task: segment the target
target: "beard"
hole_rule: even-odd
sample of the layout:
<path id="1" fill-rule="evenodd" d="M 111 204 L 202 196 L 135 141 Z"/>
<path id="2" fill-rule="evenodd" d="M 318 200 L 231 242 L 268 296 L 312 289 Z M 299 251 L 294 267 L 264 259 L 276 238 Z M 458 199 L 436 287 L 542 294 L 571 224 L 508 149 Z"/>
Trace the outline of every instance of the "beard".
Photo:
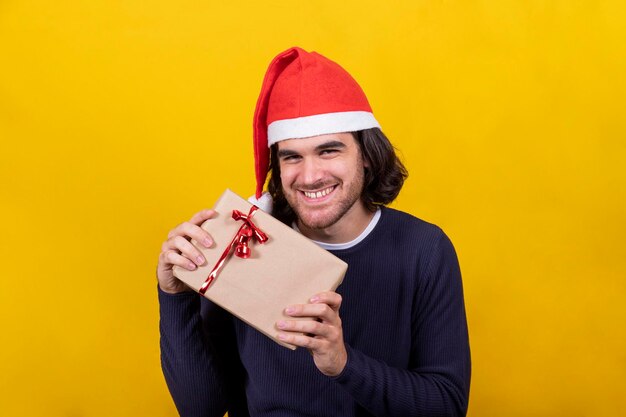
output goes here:
<path id="1" fill-rule="evenodd" d="M 304 185 L 295 184 L 290 193 L 283 189 L 283 193 L 287 202 L 292 209 L 296 216 L 298 224 L 307 228 L 314 230 L 318 230 L 325 229 L 332 226 L 341 220 L 360 200 L 364 185 L 364 171 L 362 166 L 358 166 L 356 173 L 349 183 L 342 182 L 340 179 L 335 178 L 331 180 L 318 182 L 314 184 Z M 337 193 L 330 202 L 319 207 L 310 207 L 303 203 L 299 195 L 297 189 L 304 190 L 317 190 L 325 188 L 336 183 L 333 193 Z"/>

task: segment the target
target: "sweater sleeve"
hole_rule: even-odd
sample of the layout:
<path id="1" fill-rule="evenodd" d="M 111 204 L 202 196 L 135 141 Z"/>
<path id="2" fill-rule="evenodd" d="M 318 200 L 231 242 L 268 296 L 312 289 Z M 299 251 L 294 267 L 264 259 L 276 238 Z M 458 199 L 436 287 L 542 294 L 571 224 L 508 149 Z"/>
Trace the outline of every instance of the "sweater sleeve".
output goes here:
<path id="1" fill-rule="evenodd" d="M 334 380 L 345 388 L 359 404 L 376 416 L 466 416 L 470 379 L 470 355 L 461 276 L 455 251 L 447 236 L 441 232 L 424 272 L 420 274 L 411 318 L 412 334 L 411 357 L 408 369 L 394 368 L 347 345 L 348 361 L 342 373 Z"/>
<path id="2" fill-rule="evenodd" d="M 203 320 L 201 314 L 201 298 L 195 293 L 168 294 L 158 289 L 160 312 L 160 331 L 161 365 L 170 393 L 180 415 L 184 417 L 202 416 L 207 417 L 223 417 L 227 408 L 227 398 L 223 390 L 224 382 L 219 369 L 214 349 L 211 345 L 203 329 Z"/>

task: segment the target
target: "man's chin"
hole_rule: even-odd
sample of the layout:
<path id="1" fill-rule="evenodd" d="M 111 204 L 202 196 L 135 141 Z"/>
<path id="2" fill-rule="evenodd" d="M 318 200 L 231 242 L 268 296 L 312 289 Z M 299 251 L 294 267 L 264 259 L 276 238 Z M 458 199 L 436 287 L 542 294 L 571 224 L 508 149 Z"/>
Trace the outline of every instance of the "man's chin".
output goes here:
<path id="1" fill-rule="evenodd" d="M 319 215 L 310 216 L 304 213 L 299 213 L 297 210 L 296 213 L 298 220 L 298 224 L 312 230 L 322 230 L 327 228 L 335 224 L 339 219 L 331 213 L 316 213 Z"/>

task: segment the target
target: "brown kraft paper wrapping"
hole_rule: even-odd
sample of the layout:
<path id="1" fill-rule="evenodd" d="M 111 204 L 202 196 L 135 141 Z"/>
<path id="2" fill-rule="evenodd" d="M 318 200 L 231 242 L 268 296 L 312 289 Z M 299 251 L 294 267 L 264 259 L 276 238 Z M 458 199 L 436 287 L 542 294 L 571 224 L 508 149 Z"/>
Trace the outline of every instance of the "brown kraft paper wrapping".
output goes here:
<path id="1" fill-rule="evenodd" d="M 255 240 L 250 241 L 251 256 L 247 259 L 239 258 L 232 253 L 221 269 L 217 277 L 206 291 L 204 296 L 285 347 L 296 349 L 293 345 L 278 340 L 275 324 L 280 319 L 295 319 L 284 315 L 284 309 L 291 304 L 306 304 L 315 293 L 337 289 L 347 271 L 347 264 L 297 232 L 261 210 L 257 210 L 251 218 L 252 222 L 270 238 L 262 245 Z M 234 220 L 231 213 L 236 209 L 247 215 L 253 205 L 227 189 L 218 200 L 214 208 L 216 215 L 203 223 L 201 227 L 209 233 L 215 242 L 211 248 L 206 248 L 192 239 L 191 243 L 202 253 L 207 261 L 193 272 L 174 265 L 173 274 L 197 292 L 237 233 L 243 222 Z"/>

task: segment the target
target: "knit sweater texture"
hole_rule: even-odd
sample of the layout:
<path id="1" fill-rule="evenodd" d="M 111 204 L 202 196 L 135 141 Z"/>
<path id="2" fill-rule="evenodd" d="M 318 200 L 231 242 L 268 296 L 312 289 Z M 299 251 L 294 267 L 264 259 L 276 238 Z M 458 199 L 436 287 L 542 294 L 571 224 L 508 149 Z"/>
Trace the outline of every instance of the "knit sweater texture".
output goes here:
<path id="1" fill-rule="evenodd" d="M 170 295 L 159 290 L 162 370 L 180 416 L 222 417 L 227 410 L 230 417 L 365 416 L 464 416 L 467 410 L 470 381 L 470 352 L 461 278 L 457 257 L 451 242 L 440 228 L 397 210 L 383 208 L 379 222 L 367 237 L 351 248 L 331 252 L 348 264 L 347 274 L 337 290 L 343 300 L 340 311 L 348 360 L 343 372 L 335 377 L 324 376 L 316 367 L 309 352 L 301 348 L 294 351 L 284 348 L 206 299 L 192 293 Z"/>

